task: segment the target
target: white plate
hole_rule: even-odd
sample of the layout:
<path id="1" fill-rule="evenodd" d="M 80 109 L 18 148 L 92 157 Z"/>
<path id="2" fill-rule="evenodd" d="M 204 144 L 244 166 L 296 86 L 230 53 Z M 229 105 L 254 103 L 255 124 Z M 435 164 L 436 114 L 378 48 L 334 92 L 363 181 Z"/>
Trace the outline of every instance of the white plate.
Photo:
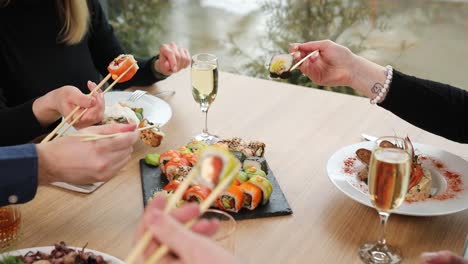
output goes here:
<path id="1" fill-rule="evenodd" d="M 172 116 L 172 111 L 170 106 L 166 102 L 159 98 L 151 95 L 146 94 L 140 98 L 135 102 L 128 102 L 128 100 L 132 94 L 132 92 L 127 92 L 118 91 L 114 92 L 105 93 L 105 102 L 106 106 L 110 106 L 120 102 L 125 102 L 130 107 L 136 107 L 143 108 L 143 116 L 152 123 L 159 124 L 161 127 L 169 121 Z M 101 182 L 85 185 L 78 185 L 61 182 L 56 182 L 52 185 L 66 189 L 83 193 L 92 193 L 104 183 Z M 77 132 L 72 126 L 65 134 Z M 63 128 L 58 131 L 59 134 Z"/>
<path id="2" fill-rule="evenodd" d="M 12 251 L 0 254 L 0 259 L 7 256 L 15 256 L 24 255 L 30 251 L 34 252 L 35 254 L 38 250 L 39 251 L 49 254 L 56 247 L 52 246 L 49 246 L 45 247 L 37 247 L 22 249 Z M 115 257 L 95 250 L 85 248 L 85 252 L 91 252 L 96 255 L 101 255 L 104 259 L 104 260 L 109 262 L 113 264 L 123 264 L 125 263 L 121 260 Z M 71 248 L 81 250 L 81 248 L 73 247 L 68 247 Z"/>
<path id="3" fill-rule="evenodd" d="M 459 174 L 462 181 L 462 192 L 456 192 L 453 198 L 443 200 L 439 200 L 431 198 L 421 201 L 409 203 L 405 202 L 398 208 L 393 213 L 405 215 L 422 216 L 427 216 L 444 215 L 458 212 L 468 208 L 468 162 L 461 158 L 451 153 L 436 148 L 431 146 L 416 143 L 413 144 L 417 155 L 421 154 L 429 158 L 422 161 L 422 165 L 431 172 L 433 180 L 432 186 L 434 195 L 440 195 L 447 191 L 447 180 L 443 173 L 447 171 Z M 341 191 L 351 198 L 361 203 L 370 207 L 374 207 L 372 204 L 368 195 L 367 185 L 359 180 L 357 176 L 357 171 L 364 166 L 359 160 L 353 161 L 353 165 L 351 171 L 345 172 L 345 160 L 352 157 L 356 157 L 355 151 L 360 148 L 372 149 L 374 142 L 363 142 L 351 145 L 343 148 L 334 153 L 328 161 L 327 166 L 328 175 L 332 183 Z M 437 167 L 431 159 L 442 162 L 444 168 Z"/>

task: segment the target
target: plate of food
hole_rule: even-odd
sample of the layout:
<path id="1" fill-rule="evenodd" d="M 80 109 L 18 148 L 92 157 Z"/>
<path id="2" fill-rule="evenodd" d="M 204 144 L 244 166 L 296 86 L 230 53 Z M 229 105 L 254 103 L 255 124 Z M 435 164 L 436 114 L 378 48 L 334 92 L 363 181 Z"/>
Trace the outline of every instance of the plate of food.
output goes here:
<path id="1" fill-rule="evenodd" d="M 222 140 L 215 144 L 222 148 L 227 149 L 242 163 L 242 169 L 236 177 L 233 184 L 219 196 L 213 207 L 229 212 L 236 220 L 286 215 L 293 213 L 274 175 L 264 157 L 265 144 L 257 141 L 246 142 L 238 138 Z M 161 153 L 148 154 L 140 163 L 143 194 L 143 201 L 145 206 L 153 197 L 159 194 L 170 195 L 174 192 L 190 171 L 197 164 L 199 153 L 208 145 L 198 141 L 193 141 L 184 146 Z M 207 198 L 211 191 L 208 187 L 200 185 L 191 185 L 184 194 L 183 199 L 180 203 L 191 202 L 200 202 Z"/>
<path id="2" fill-rule="evenodd" d="M 414 149 L 413 166 L 405 202 L 393 212 L 404 215 L 426 216 L 444 215 L 454 213 L 468 209 L 468 162 L 458 156 L 438 148 L 422 144 L 414 143 Z M 361 142 L 343 148 L 334 153 L 328 161 L 327 166 L 328 175 L 332 183 L 340 190 L 351 198 L 369 207 L 373 207 L 369 197 L 367 182 L 367 172 L 371 151 L 375 142 Z"/>
<path id="3" fill-rule="evenodd" d="M 69 247 L 63 241 L 54 246 L 36 247 L 16 250 L 0 254 L 0 264 L 20 264 L 39 263 L 43 264 L 52 263 L 56 264 L 75 263 L 120 264 L 125 264 L 122 260 L 107 254 L 98 251 L 85 248 Z"/>

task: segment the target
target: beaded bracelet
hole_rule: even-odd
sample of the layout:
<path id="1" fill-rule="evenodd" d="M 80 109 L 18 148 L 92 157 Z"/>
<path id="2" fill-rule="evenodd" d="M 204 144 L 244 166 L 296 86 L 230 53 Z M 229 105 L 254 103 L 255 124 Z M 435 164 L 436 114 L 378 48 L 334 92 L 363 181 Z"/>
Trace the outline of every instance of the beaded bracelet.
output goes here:
<path id="1" fill-rule="evenodd" d="M 386 79 L 382 89 L 380 90 L 378 95 L 374 98 L 370 100 L 371 105 L 372 104 L 376 104 L 382 102 L 388 92 L 390 84 L 392 80 L 393 74 L 393 70 L 392 66 L 388 65 L 386 67 Z"/>

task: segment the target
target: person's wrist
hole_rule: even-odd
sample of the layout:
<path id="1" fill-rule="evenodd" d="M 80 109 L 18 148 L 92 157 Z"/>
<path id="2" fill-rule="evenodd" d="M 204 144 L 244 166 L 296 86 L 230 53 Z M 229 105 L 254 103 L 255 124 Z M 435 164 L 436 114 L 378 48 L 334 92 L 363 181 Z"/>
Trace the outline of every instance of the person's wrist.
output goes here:
<path id="1" fill-rule="evenodd" d="M 360 56 L 353 54 L 353 62 L 351 68 L 351 75 L 350 82 L 349 86 L 370 98 L 376 95 L 372 93 L 372 88 L 377 84 L 384 84 L 386 77 L 385 73 L 386 71 L 385 67 L 368 60 Z"/>
<path id="2" fill-rule="evenodd" d="M 53 162 L 51 162 L 50 155 L 54 152 L 51 152 L 48 148 L 50 144 L 51 143 L 43 143 L 41 144 L 37 144 L 36 147 L 38 159 L 38 184 L 42 185 L 50 183 L 55 181 L 54 179 L 52 167 L 53 166 Z"/>
<path id="3" fill-rule="evenodd" d="M 52 98 L 56 92 L 56 90 L 54 90 L 45 95 L 38 98 L 34 101 L 32 106 L 32 110 L 36 118 L 42 126 L 46 127 L 56 121 L 60 117 L 60 113 L 58 112 L 56 107 L 57 101 Z"/>
<path id="4" fill-rule="evenodd" d="M 165 74 L 161 72 L 158 66 L 159 55 L 158 55 L 154 57 L 152 61 L 152 68 L 151 66 L 152 72 L 153 74 L 156 79 L 161 80 L 165 79 L 170 76 Z"/>

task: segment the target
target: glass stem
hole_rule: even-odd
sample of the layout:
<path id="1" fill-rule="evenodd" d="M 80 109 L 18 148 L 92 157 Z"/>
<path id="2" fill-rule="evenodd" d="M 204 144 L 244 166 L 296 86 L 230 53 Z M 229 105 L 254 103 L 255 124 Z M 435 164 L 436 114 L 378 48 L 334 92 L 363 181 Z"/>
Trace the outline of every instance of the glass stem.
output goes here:
<path id="1" fill-rule="evenodd" d="M 208 115 L 208 109 L 204 110 L 205 111 L 201 110 L 205 113 L 205 126 L 203 130 L 204 133 L 208 134 L 208 128 L 207 123 L 208 117 L 207 119 Z"/>
<path id="2" fill-rule="evenodd" d="M 388 219 L 390 215 L 388 212 L 379 212 L 379 215 L 381 227 L 381 237 L 379 241 L 379 244 L 384 245 L 386 244 L 386 228 L 388 220 Z"/>

